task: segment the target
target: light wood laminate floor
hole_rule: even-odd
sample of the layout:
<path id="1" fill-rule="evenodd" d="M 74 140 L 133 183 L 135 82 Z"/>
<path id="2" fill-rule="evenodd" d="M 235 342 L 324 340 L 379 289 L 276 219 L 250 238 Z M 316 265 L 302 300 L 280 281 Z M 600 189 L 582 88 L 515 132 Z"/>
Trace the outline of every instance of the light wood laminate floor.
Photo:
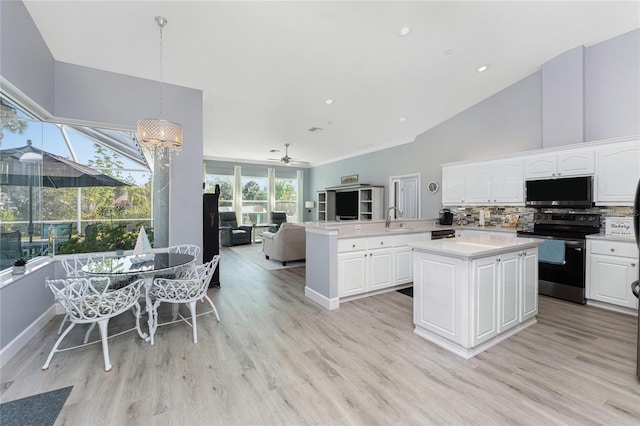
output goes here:
<path id="1" fill-rule="evenodd" d="M 208 291 L 218 308 L 222 322 L 209 315 L 198 318 L 199 342 L 193 345 L 189 328 L 182 323 L 159 328 L 154 347 L 130 333 L 109 340 L 113 371 L 104 373 L 100 344 L 55 355 L 48 371 L 39 370 L 54 342 L 61 317 L 56 318 L 1 370 L 0 396 L 3 402 L 71 385 L 74 387 L 56 423 L 62 425 L 112 425 L 141 424 L 209 425 L 352 424 L 356 425 L 493 424 L 577 424 L 640 425 L 640 384 L 635 374 L 636 318 L 541 296 L 538 323 L 467 362 L 413 334 L 411 297 L 395 292 L 345 303 L 336 311 L 325 310 L 304 297 L 304 267 L 267 271 L 224 249 L 221 264 L 221 288 Z M 120 322 L 132 322 L 131 315 L 124 315 Z"/>

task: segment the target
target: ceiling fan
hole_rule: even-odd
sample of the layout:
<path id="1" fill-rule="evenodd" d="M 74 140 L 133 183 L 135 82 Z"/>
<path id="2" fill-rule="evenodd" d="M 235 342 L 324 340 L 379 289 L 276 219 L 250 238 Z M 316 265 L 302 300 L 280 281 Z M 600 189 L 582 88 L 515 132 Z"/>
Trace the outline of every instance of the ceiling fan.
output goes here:
<path id="1" fill-rule="evenodd" d="M 278 159 L 279 158 L 268 158 L 268 160 L 277 161 L 279 161 L 285 164 L 289 165 L 294 163 L 297 164 L 309 164 L 308 162 L 304 161 L 300 161 L 288 155 L 288 148 L 290 145 L 289 143 L 285 143 L 285 155 L 282 157 Z"/>

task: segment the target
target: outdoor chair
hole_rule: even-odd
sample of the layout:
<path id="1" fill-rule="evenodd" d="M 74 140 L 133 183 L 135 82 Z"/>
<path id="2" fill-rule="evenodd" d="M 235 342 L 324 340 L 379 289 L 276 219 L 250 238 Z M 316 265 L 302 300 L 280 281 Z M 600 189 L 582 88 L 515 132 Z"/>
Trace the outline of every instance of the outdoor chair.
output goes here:
<path id="1" fill-rule="evenodd" d="M 49 237 L 49 233 L 53 230 L 53 238 L 54 250 L 57 252 L 59 246 L 63 243 L 70 240 L 72 235 L 73 227 L 73 223 L 69 222 L 70 223 L 50 224 L 43 224 L 42 237 L 45 241 Z"/>
<path id="2" fill-rule="evenodd" d="M 154 340 L 155 330 L 158 325 L 164 325 L 176 322 L 176 317 L 170 323 L 158 324 L 158 307 L 163 302 L 175 304 L 188 304 L 191 315 L 191 322 L 178 312 L 181 321 L 185 322 L 192 327 L 193 333 L 193 341 L 197 344 L 197 334 L 196 317 L 213 312 L 218 322 L 221 320 L 214 304 L 207 294 L 207 290 L 212 277 L 218 265 L 220 256 L 216 254 L 211 261 L 196 267 L 181 278 L 172 279 L 160 278 L 154 279 L 154 285 L 151 291 L 151 296 L 156 298 L 153 307 L 153 318 L 154 328 L 151 332 L 151 344 L 154 345 Z M 196 315 L 196 302 L 202 299 L 206 299 L 211 306 L 212 310 Z"/>
<path id="3" fill-rule="evenodd" d="M 46 284 L 54 294 L 55 300 L 62 305 L 69 317 L 71 323 L 59 337 L 50 352 L 42 369 L 47 370 L 54 354 L 63 350 L 57 350 L 59 345 L 76 324 L 91 324 L 98 323 L 102 344 L 105 371 L 109 372 L 112 368 L 108 348 L 108 324 L 110 319 L 125 312 L 131 308 L 135 309 L 136 329 L 140 337 L 144 338 L 139 322 L 140 316 L 140 308 L 138 301 L 141 294 L 140 288 L 143 283 L 142 278 L 126 286 L 118 289 L 111 288 L 109 277 L 78 277 L 65 279 L 47 280 Z M 78 348 L 88 345 L 85 343 L 65 350 Z"/>
<path id="4" fill-rule="evenodd" d="M 251 244 L 252 234 L 252 226 L 238 226 L 235 212 L 219 212 L 219 217 L 220 223 L 219 227 L 221 231 L 221 242 L 223 246 L 229 247 L 244 244 Z"/>
<path id="5" fill-rule="evenodd" d="M 8 268 L 13 265 L 14 261 L 23 257 L 20 231 L 15 231 L 13 232 L 6 232 L 0 233 L 0 270 Z"/>

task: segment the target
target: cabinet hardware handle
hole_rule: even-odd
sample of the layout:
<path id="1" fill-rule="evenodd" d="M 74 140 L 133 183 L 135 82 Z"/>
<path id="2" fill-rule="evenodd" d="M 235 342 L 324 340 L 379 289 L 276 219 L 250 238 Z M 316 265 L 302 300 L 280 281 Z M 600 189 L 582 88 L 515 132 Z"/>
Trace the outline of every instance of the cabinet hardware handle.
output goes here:
<path id="1" fill-rule="evenodd" d="M 354 245 L 353 243 L 352 248 L 355 248 L 355 244 Z"/>
<path id="2" fill-rule="evenodd" d="M 635 263 L 631 263 L 631 267 L 635 267 L 637 265 Z"/>
<path id="3" fill-rule="evenodd" d="M 613 252 L 616 250 L 613 248 L 610 249 L 612 253 Z"/>

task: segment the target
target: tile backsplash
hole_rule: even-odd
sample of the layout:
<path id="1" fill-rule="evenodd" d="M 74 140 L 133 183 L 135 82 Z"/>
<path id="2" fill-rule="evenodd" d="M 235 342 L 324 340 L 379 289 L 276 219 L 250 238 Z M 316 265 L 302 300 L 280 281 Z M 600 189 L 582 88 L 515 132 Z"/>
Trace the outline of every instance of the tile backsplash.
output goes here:
<path id="1" fill-rule="evenodd" d="M 482 207 L 478 206 L 470 207 L 462 206 L 450 208 L 454 215 L 454 223 L 461 224 L 465 221 L 469 224 L 473 225 L 479 223 L 479 213 L 481 209 L 490 212 L 490 220 L 485 220 L 485 224 L 500 226 L 502 225 L 504 216 L 514 214 L 520 216 L 517 227 L 519 229 L 528 229 L 533 227 L 534 214 L 541 211 L 547 212 L 568 213 L 592 213 L 601 215 L 601 219 L 600 228 L 604 231 L 606 217 L 632 217 L 633 213 L 633 208 L 629 206 L 618 206 L 596 207 L 576 210 L 572 209 L 551 208 L 537 209 L 525 207 L 501 206 L 486 206 Z"/>

